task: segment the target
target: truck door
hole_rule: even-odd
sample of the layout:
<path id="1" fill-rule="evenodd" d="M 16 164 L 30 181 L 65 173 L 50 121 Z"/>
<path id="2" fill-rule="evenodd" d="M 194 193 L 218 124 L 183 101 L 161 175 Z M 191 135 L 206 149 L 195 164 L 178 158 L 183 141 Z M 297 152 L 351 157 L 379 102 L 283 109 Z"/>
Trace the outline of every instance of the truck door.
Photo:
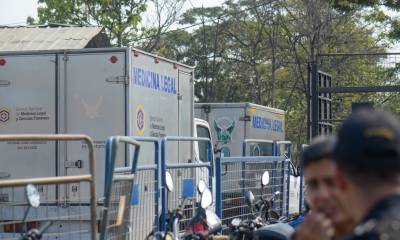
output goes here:
<path id="1" fill-rule="evenodd" d="M 213 159 L 208 159 L 208 143 L 204 141 L 200 141 L 198 142 L 194 142 L 194 152 L 195 156 L 194 157 L 196 161 L 194 162 L 202 163 L 211 161 Z M 204 121 L 195 119 L 195 137 L 206 138 L 210 138 L 211 140 L 210 129 L 208 123 Z M 207 184 L 209 181 L 209 173 L 208 169 L 204 167 L 200 168 L 197 168 L 196 171 L 196 177 L 195 175 L 196 185 L 201 180 L 205 181 Z M 214 191 L 214 182 L 212 188 Z M 211 152 L 213 152 L 213 149 L 210 149 Z"/>
<path id="2" fill-rule="evenodd" d="M 194 114 L 193 92 L 192 73 L 188 71 L 189 69 L 182 70 L 180 68 L 178 71 L 178 90 L 179 88 L 178 97 L 178 126 L 179 136 L 187 136 L 185 137 L 193 136 L 193 122 Z M 178 149 L 179 147 L 179 162 L 187 162 L 192 159 L 193 147 L 192 149 L 193 144 L 189 142 L 179 142 Z"/>
<path id="3" fill-rule="evenodd" d="M 89 135 L 93 140 L 95 145 L 96 167 L 96 189 L 98 197 L 103 195 L 105 155 L 105 141 L 109 136 L 118 135 L 125 135 L 125 89 L 126 71 L 125 73 L 126 60 L 125 51 L 117 52 L 73 53 L 66 55 L 61 55 L 59 60 L 61 69 L 60 73 L 63 81 L 65 92 L 63 92 L 63 119 L 62 127 L 64 132 L 71 133 L 80 133 Z M 79 142 L 70 142 L 65 145 L 65 153 L 63 161 L 63 170 L 66 175 L 72 175 L 83 174 L 89 172 L 88 156 L 88 152 L 86 144 Z M 124 166 L 124 149 L 120 148 L 117 159 L 117 166 Z M 74 199 L 75 193 L 79 186 L 70 186 L 70 190 L 66 191 L 68 199 Z"/>
<path id="4" fill-rule="evenodd" d="M 298 212 L 299 208 L 300 194 L 300 177 L 297 171 L 292 162 L 290 162 L 289 170 L 290 174 L 289 199 L 289 214 L 292 214 Z M 276 143 L 277 147 L 277 151 L 278 155 L 283 156 L 288 159 L 292 160 L 291 157 L 292 147 L 292 143 L 289 141 L 277 141 Z"/>
<path id="5" fill-rule="evenodd" d="M 14 55 L 0 56 L 2 63 L 0 66 L 0 134 L 52 134 L 56 133 L 56 74 L 56 60 L 54 54 L 44 54 L 42 55 Z M 0 163 L 0 179 L 29 178 L 51 176 L 56 176 L 56 144 L 53 142 L 0 142 L 0 149 L 1 154 Z M 0 193 L 2 200 L 17 201 L 21 201 L 25 199 L 23 191 L 19 193 L 13 193 L 14 199 L 11 195 L 4 193 Z M 50 188 L 41 189 L 43 194 L 49 195 Z"/>

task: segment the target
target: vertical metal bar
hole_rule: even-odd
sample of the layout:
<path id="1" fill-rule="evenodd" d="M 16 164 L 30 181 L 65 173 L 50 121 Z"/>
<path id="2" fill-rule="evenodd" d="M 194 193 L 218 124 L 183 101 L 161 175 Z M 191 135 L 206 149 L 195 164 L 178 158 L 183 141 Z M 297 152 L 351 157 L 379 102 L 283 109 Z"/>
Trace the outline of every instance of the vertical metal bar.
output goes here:
<path id="1" fill-rule="evenodd" d="M 166 217 L 167 207 L 167 203 L 166 184 L 166 173 L 166 146 L 166 140 L 162 138 L 161 143 L 161 164 L 158 164 L 161 174 L 161 222 L 161 226 L 158 228 L 162 231 L 165 231 Z"/>
<path id="2" fill-rule="evenodd" d="M 215 169 L 216 169 L 215 173 L 216 183 L 216 213 L 219 218 L 222 219 L 222 197 L 221 178 L 221 159 L 222 158 L 218 157 L 216 159 Z"/>
<path id="3" fill-rule="evenodd" d="M 246 164 L 244 160 L 241 164 L 241 179 L 240 183 L 241 189 L 241 196 L 242 202 L 241 200 L 241 205 L 242 207 L 245 203 L 244 199 L 245 193 L 245 176 L 246 176 L 245 172 L 246 168 Z M 243 217 L 244 211 L 244 209 L 242 208 L 240 208 L 240 213 Z"/>
<path id="4" fill-rule="evenodd" d="M 105 240 L 107 235 L 108 230 L 107 226 L 108 218 L 108 212 L 110 204 L 110 198 L 112 179 L 115 161 L 112 160 L 115 159 L 116 151 L 115 152 L 117 143 L 116 138 L 112 137 L 107 140 L 106 159 L 106 171 L 104 194 L 105 198 L 104 201 L 103 216 L 101 225 L 103 229 L 103 231 L 100 237 L 101 239 L 99 240 Z"/>
<path id="5" fill-rule="evenodd" d="M 241 188 L 241 194 L 242 198 L 241 199 L 243 200 L 245 195 L 245 162 L 242 162 L 241 165 L 241 182 L 240 180 Z M 244 142 L 242 146 L 243 147 L 242 152 L 243 157 L 247 156 L 246 155 L 246 142 Z M 243 208 L 240 208 L 240 215 L 243 216 L 244 212 Z M 241 204 L 243 207 L 244 201 L 241 201 Z"/>
<path id="6" fill-rule="evenodd" d="M 211 188 L 212 191 L 213 189 L 213 178 L 215 163 L 212 153 L 212 145 L 211 141 L 206 142 L 208 143 L 207 154 L 209 164 L 210 162 L 209 171 L 209 185 Z"/>
<path id="7" fill-rule="evenodd" d="M 105 171 L 104 188 L 104 196 L 108 196 L 106 194 L 107 187 L 111 177 L 111 173 L 109 169 L 110 169 L 110 151 L 112 140 L 111 138 L 106 141 L 105 162 Z"/>
<path id="8" fill-rule="evenodd" d="M 285 162 L 284 159 L 281 163 L 281 179 L 282 183 L 280 189 L 281 194 L 280 201 L 281 199 L 280 204 L 280 215 L 283 216 L 283 209 L 284 205 L 283 207 L 284 200 L 283 196 L 284 192 L 285 173 Z"/>
<path id="9" fill-rule="evenodd" d="M 273 195 L 276 191 L 276 173 L 277 165 L 277 161 L 274 161 L 273 165 L 272 174 L 272 193 Z M 274 201 L 273 207 L 275 207 L 275 203 Z"/>
<path id="10" fill-rule="evenodd" d="M 288 161 L 287 162 L 288 167 L 287 172 L 287 198 L 286 202 L 287 200 L 286 207 L 286 214 L 287 218 L 289 215 L 289 211 L 290 197 L 290 172 L 291 162 L 290 160 Z"/>
<path id="11" fill-rule="evenodd" d="M 139 157 L 140 147 L 136 145 L 134 147 L 134 154 L 132 160 L 131 170 L 131 174 L 135 174 L 136 172 L 138 159 Z"/>
<path id="12" fill-rule="evenodd" d="M 312 62 L 311 65 L 311 137 L 313 138 L 319 135 L 318 130 L 319 116 L 318 111 L 319 113 L 318 104 L 318 99 L 319 101 L 318 94 L 318 73 L 317 62 Z"/>
<path id="13" fill-rule="evenodd" d="M 155 225 L 156 227 L 156 231 L 158 231 L 160 230 L 159 221 L 159 216 L 160 196 L 160 187 L 161 185 L 159 180 L 161 172 L 160 170 L 161 168 L 159 167 L 160 163 L 159 158 L 159 142 L 155 141 L 157 142 L 154 142 L 155 148 L 154 162 L 156 166 L 156 167 L 154 170 L 154 176 L 155 182 L 154 182 L 155 208 L 156 221 Z"/>
<path id="14" fill-rule="evenodd" d="M 299 202 L 300 200 L 299 205 L 299 213 L 303 212 L 302 211 L 303 205 L 302 207 L 303 203 L 303 196 L 304 198 L 303 193 L 303 169 L 302 167 L 300 168 L 301 170 L 300 174 L 299 172 L 300 176 L 300 193 Z"/>
<path id="15" fill-rule="evenodd" d="M 275 156 L 279 156 L 278 153 L 279 155 L 278 150 L 278 145 L 276 141 L 274 141 L 273 144 L 272 149 L 273 147 L 272 155 Z"/>

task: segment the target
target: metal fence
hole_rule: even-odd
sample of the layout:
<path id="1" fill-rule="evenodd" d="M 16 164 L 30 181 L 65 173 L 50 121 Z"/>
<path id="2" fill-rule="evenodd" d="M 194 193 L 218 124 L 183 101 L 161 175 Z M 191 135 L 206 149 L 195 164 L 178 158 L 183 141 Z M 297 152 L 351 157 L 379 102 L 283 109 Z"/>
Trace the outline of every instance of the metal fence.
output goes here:
<path id="1" fill-rule="evenodd" d="M 245 201 L 244 193 L 250 189 L 258 200 L 261 196 L 269 197 L 278 190 L 281 194 L 275 201 L 274 210 L 286 215 L 288 211 L 288 168 L 289 164 L 284 157 L 275 156 L 265 157 L 229 157 L 217 158 L 216 162 L 217 212 L 223 222 L 225 229 L 230 223 L 233 218 L 237 218 L 246 219 L 250 217 L 250 211 Z M 270 177 L 270 184 L 263 188 L 261 185 L 261 175 L 268 170 Z"/>
<path id="2" fill-rule="evenodd" d="M 210 191 L 213 189 L 213 169 L 212 144 L 209 138 L 178 137 L 165 137 L 161 142 L 161 176 L 162 182 L 161 195 L 162 203 L 161 222 L 160 229 L 165 231 L 166 227 L 168 210 L 173 210 L 179 207 L 182 203 L 184 194 L 181 192 L 184 188 L 184 184 L 189 184 L 195 189 L 198 182 L 202 180 L 208 183 Z M 202 141 L 208 143 L 207 152 L 208 162 L 201 163 L 197 162 L 177 164 L 169 164 L 166 154 L 166 146 L 168 142 L 198 142 Z M 188 222 L 194 215 L 200 198 L 196 191 L 193 191 L 192 197 L 187 198 L 184 207 L 184 217 L 180 222 L 180 230 L 183 230 L 187 226 Z M 167 171 L 171 174 L 174 184 L 175 191 L 167 194 L 165 178 L 165 174 Z"/>
<path id="3" fill-rule="evenodd" d="M 2 197 L 0 200 L 0 228 L 4 229 L 0 235 L 0 239 L 19 239 L 22 234 L 33 228 L 39 228 L 50 223 L 50 226 L 44 234 L 43 239 L 96 239 L 97 235 L 96 206 L 96 200 L 94 176 L 94 163 L 95 165 L 93 146 L 92 140 L 88 136 L 82 135 L 0 135 L 0 141 L 83 141 L 87 144 L 89 152 L 89 173 L 85 175 L 69 176 L 55 176 L 38 178 L 14 179 L 0 181 L 0 192 Z M 25 191 L 25 187 L 29 184 L 33 184 L 39 193 L 41 205 L 36 208 L 31 207 L 26 198 Z"/>
<path id="4" fill-rule="evenodd" d="M 129 236 L 131 223 L 130 210 L 132 192 L 134 179 L 140 148 L 140 144 L 131 137 L 119 136 L 115 136 L 109 138 L 106 144 L 105 181 L 104 190 L 104 206 L 102 214 L 101 231 L 100 240 L 111 239 L 119 239 L 124 240 Z M 126 168 L 127 172 L 122 170 L 123 174 L 119 174 L 114 171 L 115 167 L 116 157 L 120 143 L 129 144 L 134 146 L 134 152 L 130 166 Z"/>
<path id="5" fill-rule="evenodd" d="M 133 182 L 127 185 L 121 186 L 116 181 L 116 191 L 120 190 L 125 193 L 130 192 L 131 196 L 129 201 L 127 201 L 129 214 L 126 220 L 125 229 L 125 233 L 129 233 L 129 239 L 145 239 L 149 233 L 158 230 L 159 208 L 159 175 L 158 171 L 159 157 L 159 142 L 157 138 L 145 137 L 134 137 L 133 140 L 140 142 L 141 146 L 145 144 L 153 144 L 154 148 L 154 162 L 155 164 L 143 166 L 137 166 L 135 171 L 133 166 L 136 166 L 137 160 L 136 150 L 130 167 L 114 168 L 114 176 L 121 177 L 134 175 Z M 109 165 L 106 169 L 111 167 Z M 106 172 L 110 172 L 107 169 Z"/>

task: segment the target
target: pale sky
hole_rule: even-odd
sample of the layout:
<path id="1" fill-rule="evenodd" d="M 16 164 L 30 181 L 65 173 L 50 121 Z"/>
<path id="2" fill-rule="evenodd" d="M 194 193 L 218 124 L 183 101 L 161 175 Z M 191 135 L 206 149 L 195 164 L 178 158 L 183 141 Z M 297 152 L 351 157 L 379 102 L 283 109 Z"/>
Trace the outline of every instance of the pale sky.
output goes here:
<path id="1" fill-rule="evenodd" d="M 36 17 L 37 15 L 36 10 L 38 5 L 36 0 L 0 0 L 1 5 L 0 10 L 0 25 L 25 25 L 28 16 Z M 185 9 L 191 8 L 192 6 L 199 7 L 204 6 L 204 7 L 220 5 L 225 1 L 223 0 L 187 0 L 185 5 Z"/>

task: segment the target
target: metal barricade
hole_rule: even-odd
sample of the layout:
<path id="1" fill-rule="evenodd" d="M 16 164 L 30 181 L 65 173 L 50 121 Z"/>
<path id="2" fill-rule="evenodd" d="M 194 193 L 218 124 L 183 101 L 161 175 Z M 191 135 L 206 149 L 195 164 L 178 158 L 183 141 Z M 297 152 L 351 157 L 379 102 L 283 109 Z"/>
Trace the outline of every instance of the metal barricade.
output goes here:
<path id="1" fill-rule="evenodd" d="M 250 217 L 250 211 L 245 201 L 244 193 L 250 189 L 257 199 L 262 195 L 267 197 L 272 195 L 276 191 L 286 192 L 287 184 L 287 165 L 285 157 L 275 156 L 266 156 L 264 157 L 225 157 L 216 159 L 216 182 L 217 202 L 216 210 L 223 223 L 224 229 L 228 226 L 233 218 L 237 218 L 246 219 Z M 284 198 L 286 196 L 281 194 L 275 201 L 274 209 L 283 213 L 286 208 Z M 270 175 L 270 184 L 263 189 L 261 186 L 261 177 L 264 171 L 268 171 Z"/>
<path id="2" fill-rule="evenodd" d="M 89 156 L 89 173 L 85 175 L 67 176 L 59 176 L 35 178 L 18 179 L 0 180 L 0 192 L 3 197 L 0 200 L 0 227 L 4 230 L 0 237 L 2 239 L 19 239 L 21 235 L 31 228 L 40 228 L 41 225 L 51 224 L 44 234 L 43 239 L 90 239 L 95 240 L 97 237 L 96 202 L 95 183 L 94 178 L 95 170 L 94 149 L 92 140 L 87 135 L 72 135 L 68 134 L 52 135 L 34 135 L 0 135 L 0 142 L 9 141 L 84 141 L 87 145 Z M 41 204 L 38 208 L 26 210 L 31 207 L 25 198 L 24 187 L 29 184 L 35 185 L 40 195 Z M 26 220 L 22 221 L 26 213 Z M 88 194 L 86 189 L 90 189 Z"/>
<path id="3" fill-rule="evenodd" d="M 150 143 L 154 145 L 154 164 L 148 165 L 137 166 L 133 183 L 132 190 L 131 188 L 132 194 L 130 203 L 129 233 L 129 239 L 145 239 L 148 235 L 150 233 L 154 231 L 158 231 L 159 211 L 160 202 L 159 181 L 158 162 L 159 164 L 159 142 L 157 138 L 147 137 L 133 137 L 136 141 L 140 142 L 142 148 L 146 143 Z M 116 168 L 114 172 L 115 175 L 131 175 L 131 167 L 123 167 L 121 168 Z"/>
<path id="4" fill-rule="evenodd" d="M 158 172 L 157 165 L 148 165 L 146 166 L 138 166 L 133 188 L 133 192 L 131 204 L 131 223 L 132 231 L 131 238 L 132 240 L 139 239 L 139 240 L 144 239 L 152 232 L 158 231 L 159 219 L 160 212 L 159 205 L 160 207 L 159 199 L 160 192 L 159 189 Z"/>
<path id="5" fill-rule="evenodd" d="M 133 137 L 119 136 L 115 136 L 108 139 L 106 145 L 105 179 L 104 194 L 104 207 L 102 212 L 101 233 L 100 238 L 101 240 L 112 239 L 119 239 L 124 240 L 129 236 L 131 223 L 130 218 L 130 209 L 134 178 L 140 149 L 140 145 Z M 134 146 L 134 151 L 132 161 L 127 169 L 129 174 L 120 174 L 114 172 L 115 168 L 115 164 L 119 143 L 129 144 Z"/>
<path id="6" fill-rule="evenodd" d="M 183 184 L 192 184 L 196 187 L 197 182 L 201 179 L 209 183 L 210 190 L 215 194 L 213 186 L 213 167 L 212 144 L 209 138 L 179 137 L 166 137 L 161 140 L 161 180 L 162 184 L 161 191 L 161 199 L 162 205 L 160 230 L 166 230 L 167 212 L 168 209 L 172 210 L 177 208 L 182 202 L 180 191 L 183 189 Z M 182 141 L 187 142 L 205 141 L 208 143 L 207 152 L 208 162 L 200 163 L 183 163 L 177 164 L 167 163 L 168 160 L 166 156 L 166 148 L 167 142 L 172 142 L 178 142 Z M 180 222 L 180 229 L 183 230 L 186 226 L 189 220 L 194 216 L 199 196 L 194 194 L 193 198 L 188 199 L 184 207 L 184 213 L 185 217 Z M 175 191 L 167 194 L 165 178 L 165 174 L 168 170 L 173 178 Z"/>

